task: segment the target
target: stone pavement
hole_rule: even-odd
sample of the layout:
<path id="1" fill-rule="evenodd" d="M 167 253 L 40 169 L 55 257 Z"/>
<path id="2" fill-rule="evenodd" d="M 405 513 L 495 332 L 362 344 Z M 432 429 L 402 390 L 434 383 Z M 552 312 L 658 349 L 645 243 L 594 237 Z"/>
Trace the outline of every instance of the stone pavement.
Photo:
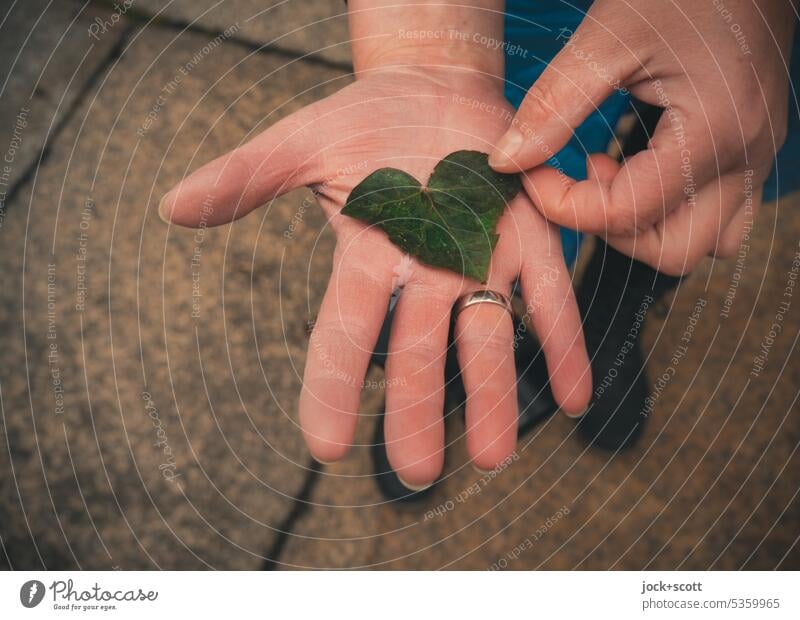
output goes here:
<path id="1" fill-rule="evenodd" d="M 799 195 L 763 208 L 740 274 L 734 261 L 709 261 L 650 314 L 645 334 L 651 383 L 674 368 L 656 403 L 640 448 L 615 458 L 585 448 L 564 416 L 556 416 L 520 442 L 516 459 L 494 477 L 483 477 L 467 464 L 459 416 L 451 416 L 446 478 L 425 503 L 415 506 L 387 505 L 376 491 L 367 452 L 375 417 L 363 416 L 357 446 L 345 462 L 317 470 L 303 449 L 296 414 L 308 319 L 315 315 L 329 272 L 333 240 L 306 191 L 294 192 L 231 226 L 194 232 L 165 226 L 155 214 L 159 197 L 189 170 L 240 143 L 285 115 L 350 81 L 342 3 L 188 2 L 93 3 L 36 0 L 16 4 L 1 27 L 0 151 L 14 153 L 3 186 L 0 321 L 5 344 L 0 353 L 0 410 L 3 434 L 0 464 L 0 561 L 18 568 L 414 568 L 766 568 L 799 568 L 797 541 L 800 520 L 797 406 L 800 364 L 796 353 L 800 303 L 794 299 L 758 377 L 750 373 L 776 315 L 800 238 Z M 700 299 L 703 303 L 686 356 L 674 363 L 676 345 Z M 364 392 L 363 411 L 375 414 L 382 404 L 380 389 Z M 720 314 L 733 281 L 738 282 L 727 319 Z M 300 222 L 291 238 L 284 234 L 292 222 Z"/>

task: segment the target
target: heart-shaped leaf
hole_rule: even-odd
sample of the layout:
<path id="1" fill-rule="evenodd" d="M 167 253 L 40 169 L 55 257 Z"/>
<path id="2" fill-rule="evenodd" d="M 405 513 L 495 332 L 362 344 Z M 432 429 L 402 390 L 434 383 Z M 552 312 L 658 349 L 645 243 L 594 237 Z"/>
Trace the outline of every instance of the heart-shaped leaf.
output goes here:
<path id="1" fill-rule="evenodd" d="M 465 150 L 452 153 L 437 164 L 425 189 L 412 175 L 393 168 L 382 168 L 370 174 L 352 190 L 342 211 L 346 215 L 381 227 L 393 243 L 426 264 L 451 270 L 480 281 L 485 281 L 492 253 L 499 237 L 494 229 L 507 204 L 521 188 L 519 176 L 499 173 L 489 167 L 487 154 Z"/>

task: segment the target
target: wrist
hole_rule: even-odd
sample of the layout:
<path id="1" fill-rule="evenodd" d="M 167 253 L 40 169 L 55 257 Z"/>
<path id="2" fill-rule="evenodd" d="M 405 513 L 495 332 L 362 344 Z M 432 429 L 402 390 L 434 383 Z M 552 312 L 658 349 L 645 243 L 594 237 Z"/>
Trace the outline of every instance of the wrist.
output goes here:
<path id="1" fill-rule="evenodd" d="M 457 67 L 480 74 L 502 78 L 504 67 L 502 2 L 495 0 L 472 0 L 462 5 L 447 5 L 424 2 L 405 5 L 393 0 L 349 0 L 349 20 L 355 72 L 358 76 L 367 72 L 393 67 Z"/>

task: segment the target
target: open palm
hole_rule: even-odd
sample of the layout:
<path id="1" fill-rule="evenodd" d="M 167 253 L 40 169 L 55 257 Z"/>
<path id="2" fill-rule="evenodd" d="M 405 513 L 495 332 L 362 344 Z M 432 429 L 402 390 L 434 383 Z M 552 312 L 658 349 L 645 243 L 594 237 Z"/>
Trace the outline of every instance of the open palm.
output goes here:
<path id="1" fill-rule="evenodd" d="M 296 187 L 312 187 L 337 236 L 332 275 L 310 341 L 300 405 L 300 420 L 309 449 L 319 461 L 335 461 L 345 455 L 355 434 L 361 386 L 394 288 L 403 287 L 395 312 L 386 371 L 386 441 L 389 460 L 407 486 L 422 487 L 437 478 L 443 465 L 444 433 L 444 369 L 452 305 L 462 294 L 485 287 L 508 295 L 515 280 L 520 279 L 528 316 L 543 343 L 555 398 L 566 412 L 578 415 L 589 402 L 591 379 L 577 311 L 557 229 L 545 221 L 522 192 L 513 200 L 498 224 L 499 239 L 485 285 L 407 258 L 380 230 L 339 214 L 351 190 L 372 171 L 384 167 L 401 168 L 425 184 L 438 160 L 462 148 L 487 152 L 507 127 L 512 112 L 503 97 L 500 85 L 492 78 L 453 68 L 392 68 L 368 73 L 337 93 L 286 118 L 240 148 L 203 166 L 173 189 L 162 201 L 162 216 L 179 225 L 200 225 L 200 207 L 211 195 L 214 212 L 203 214 L 205 225 L 226 224 Z M 467 308 L 457 317 L 455 342 L 467 396 L 466 414 L 468 450 L 476 467 L 489 470 L 509 455 L 515 447 L 517 410 L 512 318 L 499 306 L 483 304 Z"/>

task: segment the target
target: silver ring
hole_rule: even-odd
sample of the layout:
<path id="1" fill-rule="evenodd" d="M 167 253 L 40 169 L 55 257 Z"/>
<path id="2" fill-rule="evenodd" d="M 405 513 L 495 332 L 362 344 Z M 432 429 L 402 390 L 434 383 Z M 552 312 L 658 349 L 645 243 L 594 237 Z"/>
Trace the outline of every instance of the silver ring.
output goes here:
<path id="1" fill-rule="evenodd" d="M 510 315 L 513 319 L 514 313 L 510 298 L 499 292 L 486 289 L 471 292 L 461 296 L 457 300 L 454 307 L 454 311 L 456 317 L 467 307 L 483 303 L 490 303 L 504 308 Z"/>

